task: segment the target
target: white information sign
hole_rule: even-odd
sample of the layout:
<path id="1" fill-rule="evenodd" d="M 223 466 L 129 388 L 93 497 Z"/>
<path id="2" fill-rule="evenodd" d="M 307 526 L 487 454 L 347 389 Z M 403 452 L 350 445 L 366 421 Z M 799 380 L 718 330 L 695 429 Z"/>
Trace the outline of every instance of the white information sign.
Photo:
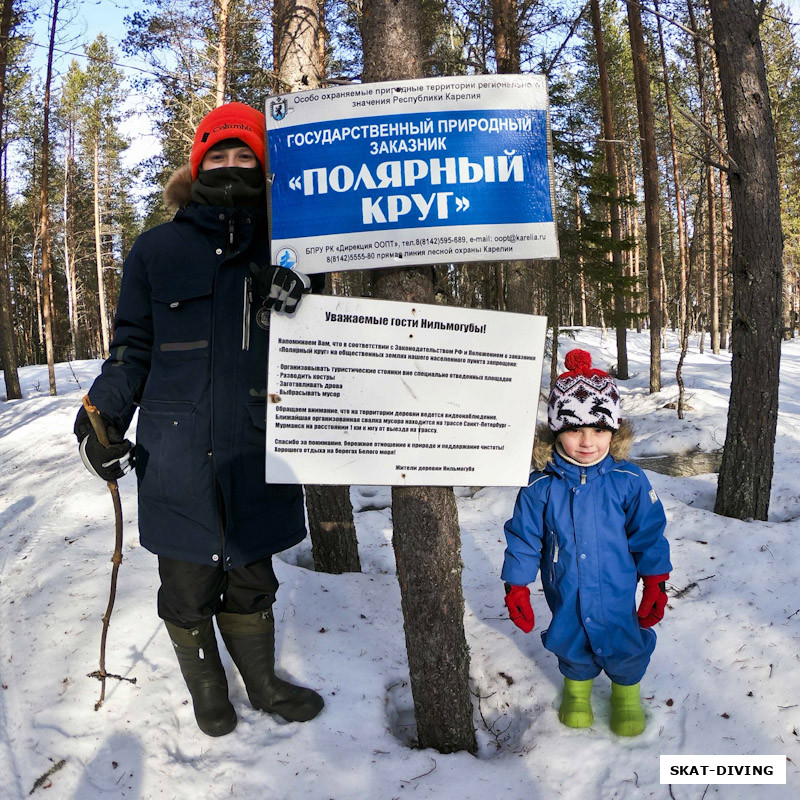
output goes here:
<path id="1" fill-rule="evenodd" d="M 306 295 L 294 316 L 271 315 L 268 385 L 266 480 L 271 483 L 314 484 L 521 486 L 527 484 L 536 419 L 547 318 L 523 314 L 375 300 Z"/>
<path id="2" fill-rule="evenodd" d="M 273 179 L 271 191 L 272 257 L 275 263 L 307 273 L 437 263 L 558 257 L 548 99 L 544 75 L 478 75 L 341 86 L 277 96 L 266 100 L 268 160 Z"/>

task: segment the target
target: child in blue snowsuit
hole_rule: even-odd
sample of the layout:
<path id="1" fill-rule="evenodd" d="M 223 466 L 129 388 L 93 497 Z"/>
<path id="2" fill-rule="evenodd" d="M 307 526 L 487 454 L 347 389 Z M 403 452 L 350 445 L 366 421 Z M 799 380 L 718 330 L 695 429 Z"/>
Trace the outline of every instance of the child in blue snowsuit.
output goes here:
<path id="1" fill-rule="evenodd" d="M 526 633 L 533 629 L 534 619 L 528 586 L 540 570 L 545 597 L 552 612 L 551 626 L 541 634 L 545 648 L 556 654 L 565 685 L 558 718 L 568 727 L 589 727 L 593 721 L 590 696 L 593 679 L 604 670 L 612 682 L 610 729 L 619 735 L 638 736 L 646 726 L 638 688 L 657 640 L 652 626 L 662 619 L 666 602 L 665 583 L 671 570 L 663 507 L 642 470 L 624 459 L 632 439 L 631 427 L 620 419 L 619 391 L 610 375 L 592 368 L 590 353 L 572 349 L 565 358 L 566 372 L 557 379 L 548 402 L 548 426 L 539 427 L 530 484 L 519 491 L 512 518 L 505 523 L 507 545 L 501 577 L 506 582 L 506 603 L 512 621 Z M 640 577 L 644 585 L 642 600 L 637 611 L 634 596 Z"/>

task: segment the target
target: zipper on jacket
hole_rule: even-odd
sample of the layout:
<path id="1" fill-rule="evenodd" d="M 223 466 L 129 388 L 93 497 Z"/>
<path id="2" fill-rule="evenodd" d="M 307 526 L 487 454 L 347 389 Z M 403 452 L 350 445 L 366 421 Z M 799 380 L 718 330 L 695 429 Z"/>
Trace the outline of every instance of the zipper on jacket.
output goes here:
<path id="1" fill-rule="evenodd" d="M 249 350 L 250 336 L 250 322 L 252 298 L 252 280 L 250 276 L 246 276 L 244 282 L 242 321 L 242 350 L 246 351 Z"/>
<path id="2" fill-rule="evenodd" d="M 229 221 L 229 245 L 233 246 L 234 240 L 234 220 L 232 216 Z"/>
<path id="3" fill-rule="evenodd" d="M 580 476 L 580 484 L 583 485 L 586 483 L 586 471 L 585 469 L 581 469 Z"/>
<path id="4" fill-rule="evenodd" d="M 555 582 L 555 570 L 559 555 L 558 536 L 556 530 L 551 532 L 553 542 L 552 551 L 552 556 L 549 568 L 551 582 Z"/>

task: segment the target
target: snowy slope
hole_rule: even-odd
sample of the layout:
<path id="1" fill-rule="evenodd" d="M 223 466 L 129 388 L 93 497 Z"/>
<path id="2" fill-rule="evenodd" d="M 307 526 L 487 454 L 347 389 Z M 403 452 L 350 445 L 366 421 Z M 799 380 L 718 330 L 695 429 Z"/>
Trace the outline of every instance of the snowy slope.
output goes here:
<path id="1" fill-rule="evenodd" d="M 673 786 L 673 798 L 796 798 L 800 789 L 800 342 L 784 345 L 780 417 L 770 522 L 742 522 L 713 515 L 715 475 L 675 478 L 649 473 L 667 511 L 674 569 L 668 588 L 671 600 L 643 686 L 649 728 L 638 739 L 620 739 L 608 731 L 608 680 L 598 679 L 593 699 L 596 721 L 590 730 L 564 728 L 555 716 L 561 682 L 554 657 L 543 649 L 538 635 L 550 618 L 538 582 L 533 592 L 537 629 L 527 637 L 506 619 L 499 573 L 504 546 L 501 526 L 512 510 L 515 489 L 457 488 L 462 537 L 467 632 L 480 752 L 478 757 L 412 749 L 413 716 L 392 547 L 388 488 L 353 488 L 363 573 L 334 576 L 311 572 L 308 541 L 274 559 L 281 587 L 276 607 L 280 670 L 324 694 L 327 707 L 316 720 L 305 724 L 283 722 L 249 708 L 241 682 L 224 654 L 240 725 L 227 738 L 211 739 L 198 732 L 167 636 L 155 613 L 156 558 L 137 544 L 134 478 L 121 480 L 126 541 L 107 654 L 107 668 L 137 682 L 109 682 L 105 706 L 94 712 L 100 684 L 86 675 L 97 668 L 102 615 L 107 601 L 114 533 L 111 500 L 104 483 L 89 476 L 80 463 L 71 430 L 74 414 L 100 363 L 92 361 L 57 366 L 59 397 L 48 396 L 46 367 L 22 369 L 25 400 L 0 403 L 0 800 L 24 799 L 54 764 L 65 763 L 33 792 L 55 800 L 107 798 L 218 798 L 380 800 L 405 797 L 514 800 L 669 797 L 670 788 L 659 784 L 659 754 L 780 754 L 788 756 L 786 786 Z M 655 397 L 647 394 L 647 333 L 629 337 L 632 378 L 622 384 L 623 408 L 638 430 L 633 457 L 718 449 L 724 443 L 730 356 L 698 355 L 695 341 L 684 369 L 692 410 L 682 422 L 664 405 L 676 399 L 674 340 L 663 356 L 665 389 Z M 587 329 L 561 347 L 585 346 L 603 369 L 614 363 L 614 340 Z"/>

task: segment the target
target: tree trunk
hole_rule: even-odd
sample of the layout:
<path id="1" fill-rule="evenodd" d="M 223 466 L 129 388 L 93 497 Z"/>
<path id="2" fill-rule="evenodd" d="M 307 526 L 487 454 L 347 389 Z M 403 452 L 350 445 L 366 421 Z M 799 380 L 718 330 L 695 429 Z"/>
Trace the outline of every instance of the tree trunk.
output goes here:
<path id="1" fill-rule="evenodd" d="M 719 295 L 716 220 L 716 208 L 713 175 L 710 164 L 706 163 L 704 167 L 706 198 L 708 209 L 708 227 L 707 232 L 709 260 L 708 272 L 709 324 L 712 352 L 719 354 Z M 707 131 L 711 131 L 710 107 L 706 85 L 706 72 L 703 45 L 696 37 L 694 43 L 695 64 L 698 76 L 698 91 L 701 103 L 701 118 L 703 126 Z M 694 9 L 693 0 L 688 0 L 687 9 L 691 28 L 697 32 L 697 24 Z M 710 136 L 704 136 L 704 153 L 708 163 L 711 159 L 712 153 Z"/>
<path id="2" fill-rule="evenodd" d="M 679 419 L 683 419 L 684 387 L 682 376 L 682 366 L 688 350 L 689 319 L 688 310 L 687 259 L 682 197 L 683 191 L 678 159 L 672 103 L 667 61 L 662 28 L 661 18 L 657 16 L 657 24 L 669 131 L 671 160 L 675 193 L 676 220 L 678 240 L 679 280 L 678 314 L 680 329 L 681 354 L 678 362 L 676 374 L 679 391 L 677 414 Z M 656 0 L 653 7 L 658 11 L 658 4 Z"/>
<path id="3" fill-rule="evenodd" d="M 729 276 L 730 272 L 728 239 L 729 235 L 728 224 L 728 192 L 727 181 L 724 171 L 718 170 L 718 178 L 720 207 L 719 290 L 720 320 L 719 324 L 720 336 L 720 349 L 730 349 L 730 328 L 731 306 L 729 284 Z M 721 94 L 718 78 L 718 65 L 715 50 L 709 49 L 712 62 L 711 72 L 713 81 L 714 93 L 714 115 L 717 133 L 717 141 L 725 143 L 725 134 Z M 708 7 L 706 7 L 706 14 L 709 27 L 711 24 Z"/>
<path id="4" fill-rule="evenodd" d="M 517 10 L 515 0 L 491 0 L 492 18 L 495 56 L 498 73 L 515 74 L 520 72 L 520 38 L 517 20 Z"/>
<path id="5" fill-rule="evenodd" d="M 560 317 L 559 298 L 558 290 L 559 286 L 558 261 L 553 260 L 550 266 L 551 276 L 551 306 L 550 310 L 552 331 L 551 364 L 550 383 L 551 390 L 559 374 L 558 365 L 559 334 L 560 330 L 559 321 Z"/>
<path id="6" fill-rule="evenodd" d="M 395 551 L 419 745 L 445 752 L 477 750 L 469 686 L 469 653 L 464 632 L 464 603 L 461 585 L 462 568 L 457 508 L 451 487 L 394 487 L 392 493 Z M 423 77 L 423 59 L 420 32 L 420 0 L 364 0 L 362 30 L 364 82 Z M 433 270 L 429 267 L 375 269 L 374 297 L 406 302 L 434 302 Z"/>
<path id="7" fill-rule="evenodd" d="M 361 571 L 354 521 L 348 486 L 312 486 L 305 486 L 305 495 L 313 553 L 314 566 L 317 571 L 334 574 Z"/>
<path id="8" fill-rule="evenodd" d="M 520 72 L 520 40 L 517 23 L 516 0 L 492 0 L 491 5 L 493 39 L 497 72 L 503 74 L 515 74 Z M 502 281 L 504 293 L 499 298 L 498 307 L 502 310 L 533 314 L 534 293 L 531 264 L 523 259 L 509 262 L 502 262 L 495 268 L 503 273 Z"/>
<path id="9" fill-rule="evenodd" d="M 319 87 L 324 77 L 324 63 L 319 42 L 322 33 L 321 16 L 322 4 L 317 0 L 276 0 L 274 20 L 274 58 L 279 92 L 288 92 Z"/>
<path id="10" fill-rule="evenodd" d="M 650 393 L 659 392 L 661 387 L 661 357 L 662 301 L 661 292 L 662 260 L 660 240 L 660 216 L 659 171 L 655 139 L 654 116 L 645 43 L 640 8 L 637 4 L 626 6 L 634 67 L 634 79 L 636 91 L 642 162 L 647 256 L 650 338 Z"/>
<path id="11" fill-rule="evenodd" d="M 52 67 L 58 12 L 59 0 L 53 0 L 52 20 L 49 45 L 43 109 L 42 167 L 40 199 L 41 217 L 40 223 L 42 256 L 42 301 L 46 355 L 47 359 L 50 395 L 57 395 L 54 365 L 54 352 L 52 318 L 53 314 L 51 262 L 50 257 L 49 204 L 48 174 L 49 170 L 49 141 L 50 99 L 52 76 Z"/>
<path id="12" fill-rule="evenodd" d="M 11 298 L 6 263 L 7 244 L 6 213 L 7 206 L 6 181 L 2 181 L 2 207 L 0 215 L 0 287 L 0 360 L 3 366 L 7 399 L 20 399 L 22 395 L 18 374 L 18 365 L 15 345 Z M 2 9 L 0 13 L 0 154 L 5 152 L 4 136 L 4 106 L 8 52 L 8 46 L 12 16 L 12 0 L 2 0 Z"/>
<path id="13" fill-rule="evenodd" d="M 617 355 L 617 376 L 621 381 L 629 378 L 627 348 L 627 323 L 623 288 L 625 255 L 621 247 L 622 242 L 621 213 L 619 199 L 619 174 L 615 144 L 615 136 L 610 89 L 600 11 L 599 0 L 591 0 L 590 4 L 597 57 L 602 109 L 604 146 L 606 169 L 610 179 L 609 204 L 611 236 L 613 245 L 612 256 L 614 268 L 614 300 Z"/>
<path id="14" fill-rule="evenodd" d="M 632 304 L 637 334 L 643 330 L 642 317 L 642 290 L 640 278 L 641 274 L 641 249 L 639 229 L 638 207 L 636 205 L 629 207 L 623 216 L 623 220 L 626 236 L 634 243 L 629 252 L 629 274 L 633 278 L 634 290 L 634 296 Z M 623 158 L 623 183 L 624 193 L 627 197 L 638 198 L 638 188 L 634 163 L 632 136 L 630 126 L 626 119 L 628 157 Z"/>
<path id="15" fill-rule="evenodd" d="M 777 423 L 782 313 L 782 260 L 783 244 L 775 136 L 762 47 L 753 0 L 711 0 L 714 35 L 717 48 L 728 145 L 734 166 L 729 174 L 733 231 L 732 244 L 733 302 L 732 347 L 732 378 L 727 430 L 715 506 L 716 513 L 741 519 L 767 520 L 773 471 L 774 443 Z"/>
<path id="16" fill-rule="evenodd" d="M 99 170 L 99 142 L 96 134 L 94 145 L 93 190 L 94 224 L 94 236 L 100 322 L 100 329 L 102 340 L 102 358 L 108 358 L 110 340 L 107 313 L 106 293 L 104 279 L 100 199 Z"/>
<path id="17" fill-rule="evenodd" d="M 522 260 L 503 262 L 505 267 L 505 294 L 504 309 L 510 312 L 533 314 L 534 309 L 534 275 L 533 262 Z"/>
<path id="18" fill-rule="evenodd" d="M 79 330 L 78 319 L 77 266 L 75 256 L 73 206 L 73 180 L 74 146 L 75 140 L 73 127 L 70 122 L 65 150 L 63 200 L 63 247 L 68 307 L 68 313 L 73 359 L 83 358 L 83 353 L 80 345 L 81 335 Z"/>
<path id="19" fill-rule="evenodd" d="M 319 88 L 324 73 L 323 49 L 319 42 L 322 35 L 320 13 L 322 6 L 317 0 L 277 0 L 275 7 L 274 38 L 275 70 L 281 92 Z M 348 486 L 305 486 L 305 493 L 314 564 L 317 571 L 335 574 L 361 571 L 357 540 Z"/>
<path id="20" fill-rule="evenodd" d="M 225 104 L 228 51 L 228 23 L 231 0 L 219 0 L 218 35 L 218 43 L 215 88 L 215 107 Z"/>
<path id="21" fill-rule="evenodd" d="M 582 248 L 580 249 L 578 259 L 579 283 L 579 299 L 581 327 L 587 327 L 587 322 L 586 282 L 585 278 L 584 259 Z M 580 238 L 582 229 L 583 219 L 580 194 L 576 183 L 575 192 L 576 218 L 576 229 Z"/>

